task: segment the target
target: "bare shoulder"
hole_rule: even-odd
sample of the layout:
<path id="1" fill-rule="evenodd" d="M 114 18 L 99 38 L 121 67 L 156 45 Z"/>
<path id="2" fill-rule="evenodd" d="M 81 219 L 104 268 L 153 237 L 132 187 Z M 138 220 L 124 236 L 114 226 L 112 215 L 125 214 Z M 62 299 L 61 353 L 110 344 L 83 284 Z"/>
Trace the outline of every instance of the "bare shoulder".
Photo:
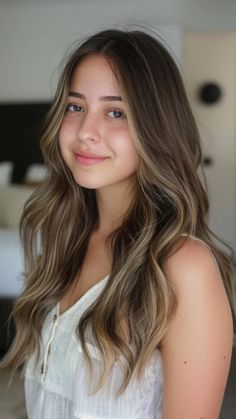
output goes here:
<path id="1" fill-rule="evenodd" d="M 204 322 L 213 321 L 212 327 L 218 318 L 218 327 L 228 325 L 232 332 L 232 319 L 230 307 L 223 281 L 216 259 L 209 247 L 199 240 L 188 238 L 168 259 L 165 265 L 165 272 L 168 279 L 171 283 L 177 298 L 177 311 L 174 322 L 180 319 L 180 313 L 186 313 L 187 318 L 181 317 L 181 321 L 186 321 L 188 317 L 192 321 L 200 322 L 200 319 L 204 319 Z"/>
<path id="2" fill-rule="evenodd" d="M 165 272 L 175 290 L 178 295 L 188 291 L 188 287 L 205 287 L 216 286 L 224 290 L 223 282 L 221 276 L 217 262 L 210 248 L 202 241 L 190 237 L 187 239 L 181 239 L 182 243 L 178 245 L 177 250 L 167 259 L 165 266 Z"/>
<path id="3" fill-rule="evenodd" d="M 188 238 L 168 259 L 165 266 L 165 273 L 172 285 L 177 297 L 177 309 L 172 322 L 162 342 L 162 355 L 164 371 L 164 409 L 163 418 L 168 419 L 173 417 L 177 419 L 200 418 L 217 419 L 223 397 L 231 359 L 233 332 L 232 319 L 230 307 L 218 265 L 216 259 L 208 246 L 198 240 Z"/>

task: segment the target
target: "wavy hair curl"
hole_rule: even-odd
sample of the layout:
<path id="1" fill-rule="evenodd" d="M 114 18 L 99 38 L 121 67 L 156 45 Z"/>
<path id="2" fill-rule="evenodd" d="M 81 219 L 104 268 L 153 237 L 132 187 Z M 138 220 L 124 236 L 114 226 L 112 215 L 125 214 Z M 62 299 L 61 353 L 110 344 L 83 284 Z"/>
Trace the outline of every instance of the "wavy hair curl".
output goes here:
<path id="1" fill-rule="evenodd" d="M 147 361 L 155 349 L 159 347 L 176 309 L 177 301 L 170 283 L 164 272 L 164 264 L 183 234 L 196 236 L 209 245 L 217 260 L 232 307 L 234 291 L 233 270 L 230 258 L 217 245 L 207 225 L 208 199 L 197 172 L 201 161 L 201 151 L 198 130 L 188 102 L 180 72 L 172 57 L 162 43 L 147 33 L 141 31 L 105 30 L 89 38 L 73 51 L 64 67 L 53 103 L 46 119 L 44 134 L 40 142 L 48 175 L 25 205 L 20 227 L 25 253 L 25 289 L 15 304 L 14 313 L 17 329 L 15 341 L 4 363 L 13 368 L 18 368 L 34 350 L 39 354 L 41 328 L 48 312 L 64 295 L 73 282 L 81 268 L 90 236 L 98 221 L 98 214 L 95 191 L 78 186 L 62 158 L 58 142 L 58 134 L 65 110 L 70 83 L 74 70 L 85 57 L 99 54 L 107 59 L 121 87 L 130 131 L 140 157 L 140 163 L 138 168 L 135 197 L 120 226 L 107 238 L 107 244 L 112 252 L 112 268 L 107 282 L 101 294 L 83 315 L 78 324 L 77 331 L 88 364 L 92 367 L 92 361 L 86 345 L 86 332 L 89 326 L 95 342 L 101 353 L 104 367 L 97 389 L 102 386 L 110 370 L 113 361 L 121 355 L 124 360 L 124 380 L 121 391 L 125 389 L 134 376 L 140 376 Z M 120 312 L 125 317 L 129 334 L 129 343 L 119 331 Z"/>

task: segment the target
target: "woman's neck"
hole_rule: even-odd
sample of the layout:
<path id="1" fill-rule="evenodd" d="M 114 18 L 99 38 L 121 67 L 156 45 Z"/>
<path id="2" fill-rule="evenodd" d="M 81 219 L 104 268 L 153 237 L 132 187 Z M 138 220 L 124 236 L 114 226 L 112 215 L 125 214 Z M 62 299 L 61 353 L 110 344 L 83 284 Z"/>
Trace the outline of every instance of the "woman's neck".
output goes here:
<path id="1" fill-rule="evenodd" d="M 96 231 L 100 232 L 104 234 L 109 234 L 121 225 L 124 217 L 132 201 L 134 193 L 134 182 L 129 181 L 125 183 L 109 186 L 102 189 L 96 190 L 96 195 L 98 211 L 99 219 L 98 226 Z"/>

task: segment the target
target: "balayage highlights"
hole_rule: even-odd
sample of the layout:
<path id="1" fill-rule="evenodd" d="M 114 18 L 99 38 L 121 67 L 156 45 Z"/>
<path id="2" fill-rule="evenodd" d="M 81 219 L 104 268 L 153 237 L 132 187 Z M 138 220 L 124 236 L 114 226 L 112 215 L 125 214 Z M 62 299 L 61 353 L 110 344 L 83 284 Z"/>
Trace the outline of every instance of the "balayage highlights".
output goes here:
<path id="1" fill-rule="evenodd" d="M 182 80 L 176 64 L 162 44 L 146 33 L 137 31 L 106 30 L 91 37 L 73 52 L 64 68 L 52 106 L 47 118 L 41 146 L 47 169 L 47 176 L 26 204 L 21 220 L 21 234 L 25 252 L 25 288 L 15 305 L 14 312 L 17 328 L 17 335 L 10 351 L 3 364 L 14 369 L 22 365 L 27 357 L 35 350 L 39 353 L 40 333 L 46 314 L 61 299 L 75 279 L 81 268 L 91 232 L 97 226 L 98 218 L 95 191 L 78 186 L 63 160 L 59 149 L 58 134 L 65 110 L 71 77 L 74 70 L 85 57 L 100 54 L 108 60 L 121 88 L 129 128 L 140 158 L 133 201 L 120 227 L 109 236 L 107 245 L 112 257 L 112 267 L 108 281 L 99 297 L 80 319 L 77 330 L 85 356 L 92 372 L 93 364 L 86 343 L 91 339 L 100 351 L 104 367 L 96 391 L 102 386 L 114 362 L 122 360 L 124 371 L 123 391 L 135 376 L 140 376 L 148 360 L 156 348 L 161 348 L 161 342 L 176 310 L 177 302 L 174 292 L 164 270 L 165 263 L 180 241 L 180 235 L 195 235 L 209 245 L 217 260 L 232 307 L 234 294 L 233 269 L 230 259 L 217 247 L 207 226 L 208 200 L 196 171 L 202 159 L 198 131 L 186 95 Z"/>

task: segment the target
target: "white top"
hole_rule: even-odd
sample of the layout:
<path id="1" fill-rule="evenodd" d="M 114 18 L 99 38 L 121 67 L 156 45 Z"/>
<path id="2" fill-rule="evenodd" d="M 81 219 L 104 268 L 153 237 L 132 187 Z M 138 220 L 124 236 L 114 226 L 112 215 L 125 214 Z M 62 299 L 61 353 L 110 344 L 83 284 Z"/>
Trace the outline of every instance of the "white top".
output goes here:
<path id="1" fill-rule="evenodd" d="M 62 314 L 59 316 L 59 303 L 55 306 L 47 316 L 43 325 L 40 360 L 38 364 L 35 363 L 35 358 L 33 354 L 26 363 L 25 376 L 25 388 L 28 419 L 137 419 L 161 419 L 161 414 L 163 383 L 162 363 L 160 353 L 157 349 L 146 367 L 142 378 L 131 383 L 121 396 L 116 397 L 116 393 L 122 382 L 122 370 L 117 361 L 113 366 L 105 385 L 95 394 L 89 394 L 89 370 L 76 334 L 75 329 L 81 316 L 100 294 L 108 278 L 106 277 L 89 289 L 78 301 Z M 98 350 L 93 343 L 88 342 L 88 348 L 94 364 L 94 373 L 92 377 L 92 386 L 96 383 L 101 371 L 101 358 Z"/>

